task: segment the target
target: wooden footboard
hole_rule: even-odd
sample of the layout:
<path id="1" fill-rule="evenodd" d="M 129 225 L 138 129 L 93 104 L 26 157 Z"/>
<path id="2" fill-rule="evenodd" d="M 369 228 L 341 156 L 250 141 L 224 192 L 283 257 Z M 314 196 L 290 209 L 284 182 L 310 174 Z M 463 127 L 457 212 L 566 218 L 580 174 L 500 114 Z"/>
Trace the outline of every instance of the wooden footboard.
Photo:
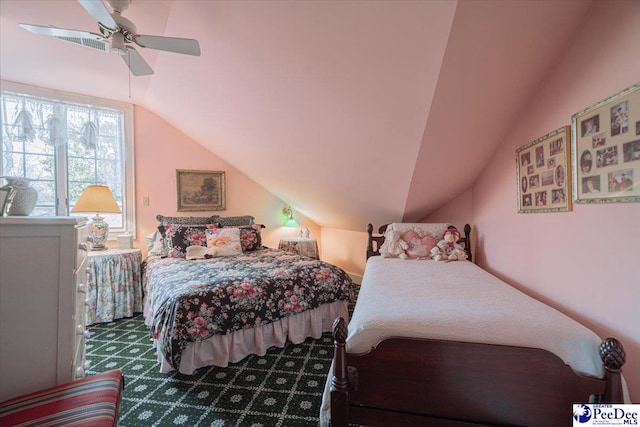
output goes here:
<path id="1" fill-rule="evenodd" d="M 625 353 L 621 343 L 611 337 L 604 340 L 599 350 L 607 375 L 602 379 L 578 375 L 559 358 L 548 351 L 530 348 L 421 339 L 395 338 L 384 340 L 368 354 L 346 354 L 347 325 L 343 318 L 337 318 L 333 326 L 335 349 L 331 387 L 331 427 L 344 427 L 354 423 L 370 426 L 383 425 L 457 426 L 480 425 L 570 425 L 573 403 L 602 402 L 615 403 L 623 400 L 620 372 L 625 360 Z"/>

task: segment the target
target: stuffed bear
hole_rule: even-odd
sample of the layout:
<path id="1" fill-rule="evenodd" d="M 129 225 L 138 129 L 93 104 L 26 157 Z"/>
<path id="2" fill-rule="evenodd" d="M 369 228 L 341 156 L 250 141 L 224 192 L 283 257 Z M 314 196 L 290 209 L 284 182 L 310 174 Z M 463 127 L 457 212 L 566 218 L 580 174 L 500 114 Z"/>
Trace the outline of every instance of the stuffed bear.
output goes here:
<path id="1" fill-rule="evenodd" d="M 460 234 L 455 227 L 449 227 L 442 237 L 442 238 L 431 251 L 431 257 L 436 261 L 442 261 L 449 262 L 447 261 L 465 260 L 467 259 L 467 255 L 463 247 L 456 242 L 460 239 Z"/>
<path id="2" fill-rule="evenodd" d="M 384 257 L 399 257 L 403 259 L 407 258 L 405 251 L 408 247 L 408 243 L 401 239 L 401 233 L 397 231 L 393 231 L 390 236 L 386 237 L 385 241 L 380 249 L 380 254 Z"/>

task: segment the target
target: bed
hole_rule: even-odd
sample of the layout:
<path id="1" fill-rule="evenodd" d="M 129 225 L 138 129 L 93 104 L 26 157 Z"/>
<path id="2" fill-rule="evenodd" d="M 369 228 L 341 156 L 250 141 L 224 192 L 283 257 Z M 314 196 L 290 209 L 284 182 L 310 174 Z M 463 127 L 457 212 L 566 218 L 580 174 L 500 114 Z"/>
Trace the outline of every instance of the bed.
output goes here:
<path id="1" fill-rule="evenodd" d="M 373 235 L 373 226 L 369 224 L 368 232 L 367 263 L 352 319 L 337 318 L 334 325 L 335 354 L 325 388 L 320 416 L 322 426 L 340 427 L 352 424 L 372 426 L 383 425 L 452 426 L 492 425 L 546 426 L 571 424 L 573 403 L 624 402 L 627 395 L 621 371 L 626 356 L 620 342 L 612 338 L 601 340 L 595 333 L 554 309 L 522 293 L 468 261 L 442 262 L 378 256 L 386 238 L 396 238 L 385 225 L 378 230 L 380 235 Z M 467 224 L 462 244 L 471 260 L 470 228 Z M 447 223 L 428 226 L 444 229 Z"/>
<path id="2" fill-rule="evenodd" d="M 241 360 L 251 354 L 264 355 L 271 346 L 283 347 L 287 340 L 299 344 L 308 337 L 319 338 L 323 332 L 330 332 L 335 317 L 348 318 L 348 303 L 354 300 L 353 284 L 349 275 L 336 266 L 314 259 L 262 246 L 260 235 L 261 226 L 253 223 L 253 217 L 247 216 L 246 221 L 219 217 L 159 217 L 161 238 L 151 236 L 150 254 L 144 261 L 143 283 L 145 290 L 144 314 L 146 323 L 150 328 L 161 372 L 177 371 L 191 376 L 197 368 L 208 366 L 224 366 Z M 226 252 L 230 244 L 228 236 L 238 236 L 240 249 L 234 245 L 232 252 Z"/>

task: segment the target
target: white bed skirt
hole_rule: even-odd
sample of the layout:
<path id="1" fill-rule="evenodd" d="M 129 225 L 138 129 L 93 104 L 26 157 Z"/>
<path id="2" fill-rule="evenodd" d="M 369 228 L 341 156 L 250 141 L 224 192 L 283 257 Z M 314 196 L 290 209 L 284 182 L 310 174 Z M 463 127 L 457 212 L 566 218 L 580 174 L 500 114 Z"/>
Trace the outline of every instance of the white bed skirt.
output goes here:
<path id="1" fill-rule="evenodd" d="M 192 375 L 196 369 L 207 366 L 227 367 L 229 363 L 239 362 L 249 355 L 265 355 L 268 349 L 273 346 L 283 348 L 287 340 L 295 344 L 301 343 L 308 337 L 319 339 L 323 333 L 331 331 L 334 320 L 339 316 L 349 321 L 348 304 L 345 300 L 332 303 L 323 305 L 315 309 L 305 311 L 295 315 L 291 315 L 272 323 L 255 328 L 239 330 L 227 335 L 217 335 L 202 341 L 191 343 L 183 350 L 179 370 L 181 374 Z M 158 349 L 158 342 L 154 340 L 158 361 L 161 363 L 160 372 L 165 374 L 175 369 L 167 362 L 161 350 Z M 148 317 L 148 307 L 145 303 L 145 324 Z"/>

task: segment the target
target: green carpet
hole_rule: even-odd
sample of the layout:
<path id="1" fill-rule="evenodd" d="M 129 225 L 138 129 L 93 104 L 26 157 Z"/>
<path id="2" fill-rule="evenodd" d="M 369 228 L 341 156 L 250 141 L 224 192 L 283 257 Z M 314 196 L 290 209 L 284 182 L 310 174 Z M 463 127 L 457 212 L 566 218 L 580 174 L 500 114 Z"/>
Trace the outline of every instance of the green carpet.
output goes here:
<path id="1" fill-rule="evenodd" d="M 87 358 L 91 363 L 88 375 L 114 369 L 124 370 L 125 382 L 119 426 L 216 426 L 317 426 L 322 395 L 333 352 L 331 333 L 325 333 L 319 340 L 309 339 L 298 345 L 289 344 L 283 349 L 271 348 L 265 356 L 251 356 L 226 368 L 213 367 L 200 369 L 192 376 L 175 373 L 161 375 L 149 335 L 148 328 L 144 325 L 142 315 L 132 318 L 119 320 L 111 323 L 94 325 L 89 328 L 91 335 L 87 342 Z"/>

